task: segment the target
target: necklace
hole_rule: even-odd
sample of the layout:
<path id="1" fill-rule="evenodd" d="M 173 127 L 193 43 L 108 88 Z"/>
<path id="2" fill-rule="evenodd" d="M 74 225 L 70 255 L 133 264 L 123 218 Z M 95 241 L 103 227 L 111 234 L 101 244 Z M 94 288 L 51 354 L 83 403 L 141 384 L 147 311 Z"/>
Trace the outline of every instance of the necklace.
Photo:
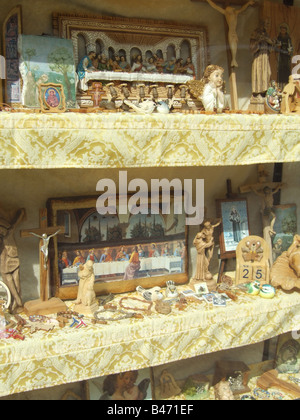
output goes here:
<path id="1" fill-rule="evenodd" d="M 130 310 L 135 311 L 143 311 L 148 315 L 152 314 L 151 313 L 151 308 L 153 304 L 153 302 L 149 302 L 138 298 L 132 297 L 124 297 L 120 300 L 119 304 L 121 308 Z M 147 304 L 147 307 L 145 308 L 136 307 L 126 306 L 122 303 L 126 300 L 132 300 L 140 302 L 144 304 Z"/>

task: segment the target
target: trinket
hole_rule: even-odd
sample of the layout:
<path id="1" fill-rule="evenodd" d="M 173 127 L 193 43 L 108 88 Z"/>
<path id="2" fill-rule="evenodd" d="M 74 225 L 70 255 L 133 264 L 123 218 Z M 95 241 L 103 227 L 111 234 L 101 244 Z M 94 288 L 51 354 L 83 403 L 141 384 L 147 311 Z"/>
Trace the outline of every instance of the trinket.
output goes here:
<path id="1" fill-rule="evenodd" d="M 167 287 L 166 292 L 166 297 L 169 298 L 174 298 L 178 297 L 178 292 L 175 284 L 174 281 L 170 280 L 166 282 Z"/>
<path id="2" fill-rule="evenodd" d="M 158 313 L 162 314 L 167 315 L 172 311 L 170 304 L 164 301 L 160 301 L 162 300 L 158 301 L 157 301 L 155 305 L 155 309 Z"/>
<path id="3" fill-rule="evenodd" d="M 152 302 L 157 301 L 163 299 L 163 295 L 161 292 L 161 288 L 159 287 L 154 287 L 151 289 L 146 290 L 140 286 L 137 286 L 136 290 L 146 301 L 150 301 Z"/>
<path id="4" fill-rule="evenodd" d="M 151 314 L 151 310 L 153 303 L 152 301 L 150 302 L 137 298 L 133 297 L 124 297 L 120 300 L 119 304 L 121 308 L 130 310 L 135 311 L 142 311 L 149 315 Z M 135 307 L 125 306 L 124 303 L 125 300 L 133 300 L 148 305 L 148 307 L 140 308 L 142 307 Z"/>
<path id="5" fill-rule="evenodd" d="M 273 299 L 276 294 L 276 289 L 272 286 L 268 284 L 264 284 L 260 289 L 259 296 L 266 299 Z"/>

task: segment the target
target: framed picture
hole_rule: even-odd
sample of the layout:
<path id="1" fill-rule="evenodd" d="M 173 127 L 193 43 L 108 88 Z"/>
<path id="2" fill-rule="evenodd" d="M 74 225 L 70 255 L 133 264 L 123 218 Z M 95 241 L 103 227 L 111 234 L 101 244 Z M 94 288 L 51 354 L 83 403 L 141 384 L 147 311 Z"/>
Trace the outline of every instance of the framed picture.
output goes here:
<path id="1" fill-rule="evenodd" d="M 279 337 L 277 344 L 276 355 L 275 366 L 279 373 L 299 374 L 300 370 L 300 340 L 298 332 L 295 331 L 295 335 L 293 338 L 293 334 L 289 333 L 284 334 Z"/>
<path id="2" fill-rule="evenodd" d="M 66 109 L 75 108 L 76 104 L 76 76 L 72 41 L 46 36 L 20 35 L 18 41 L 18 46 L 20 58 L 20 72 L 23 80 L 22 97 L 22 104 L 27 107 L 32 108 L 40 108 L 39 89 L 40 84 L 54 84 L 62 85 L 65 96 Z"/>
<path id="3" fill-rule="evenodd" d="M 109 59 L 115 56 L 123 57 L 129 66 L 133 66 L 136 57 L 140 56 L 146 66 L 150 57 L 157 56 L 163 62 L 182 60 L 193 76 L 200 80 L 206 67 L 209 63 L 208 42 L 208 32 L 206 27 L 193 24 L 182 24 L 177 22 L 156 20 L 149 20 L 118 17 L 102 16 L 96 17 L 64 15 L 55 13 L 53 17 L 53 29 L 55 35 L 72 40 L 74 48 L 75 63 L 77 67 L 82 58 L 92 51 Z"/>
<path id="4" fill-rule="evenodd" d="M 63 85 L 59 84 L 47 83 L 49 84 L 39 84 L 39 95 L 41 108 L 42 112 L 66 112 L 66 106 Z"/>
<path id="5" fill-rule="evenodd" d="M 292 244 L 294 236 L 297 232 L 297 208 L 296 204 L 287 204 L 285 205 L 280 205 L 274 206 L 273 210 L 276 216 L 276 218 L 273 229 L 276 235 L 272 238 L 272 254 L 273 262 L 285 251 L 287 251 Z"/>
<path id="6" fill-rule="evenodd" d="M 145 368 L 145 369 L 113 374 L 97 378 L 91 379 L 87 382 L 88 388 L 89 400 L 132 400 L 130 401 L 152 400 L 152 393 L 151 368 Z"/>
<path id="7" fill-rule="evenodd" d="M 217 217 L 222 219 L 221 229 L 219 238 L 220 242 L 220 255 L 221 259 L 235 258 L 236 254 L 236 248 L 239 242 L 244 238 L 250 235 L 249 228 L 248 208 L 247 199 L 241 198 L 237 198 L 235 199 L 220 199 L 216 200 L 217 210 Z"/>
<path id="8" fill-rule="evenodd" d="M 172 211 L 168 214 L 163 214 L 161 203 L 157 204 L 159 210 L 154 214 L 144 214 L 119 214 L 118 208 L 116 214 L 101 215 L 97 211 L 96 205 L 97 197 L 70 198 L 59 198 L 49 199 L 47 203 L 49 222 L 53 226 L 66 226 L 66 234 L 56 236 L 53 241 L 52 264 L 53 294 L 63 300 L 76 299 L 79 281 L 79 266 L 89 260 L 94 260 L 95 286 L 96 294 L 121 293 L 134 291 L 139 284 L 146 289 L 155 286 L 165 287 L 167 280 L 172 280 L 177 284 L 185 284 L 188 280 L 188 262 L 186 256 L 187 232 L 185 214 L 177 215 Z"/>

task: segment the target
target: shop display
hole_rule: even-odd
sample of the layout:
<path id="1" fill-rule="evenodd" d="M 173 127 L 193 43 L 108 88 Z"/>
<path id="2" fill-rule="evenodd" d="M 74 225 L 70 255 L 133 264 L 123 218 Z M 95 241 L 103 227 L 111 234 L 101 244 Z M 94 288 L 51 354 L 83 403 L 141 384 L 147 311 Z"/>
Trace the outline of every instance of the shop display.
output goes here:
<path id="1" fill-rule="evenodd" d="M 253 182 L 251 170 L 236 174 L 233 168 L 212 175 L 202 201 L 194 198 L 180 180 L 194 181 L 196 172 L 188 173 L 191 166 L 218 166 L 253 165 L 264 161 L 268 164 L 298 161 L 297 127 L 300 110 L 300 78 L 291 67 L 293 54 L 297 51 L 299 33 L 294 16 L 280 15 L 282 5 L 276 5 L 270 14 L 270 0 L 263 0 L 259 11 L 255 1 L 222 2 L 191 0 L 199 3 L 199 9 L 207 10 L 209 23 L 217 13 L 224 16 L 225 30 L 216 47 L 224 50 L 219 55 L 209 36 L 215 41 L 219 34 L 211 33 L 213 28 L 191 23 L 186 15 L 178 22 L 106 16 L 68 15 L 63 7 L 52 15 L 52 35 L 22 35 L 21 7 L 14 8 L 3 22 L 3 51 L 7 76 L 0 94 L 0 134 L 3 141 L 3 168 L 39 168 L 46 175 L 54 168 L 74 169 L 74 180 L 68 179 L 34 219 L 35 206 L 56 190 L 50 186 L 40 195 L 34 190 L 30 216 L 40 227 L 21 229 L 18 242 L 15 237 L 26 212 L 21 208 L 12 216 L 0 211 L 0 344 L 5 351 L 1 365 L 0 396 L 90 378 L 84 385 L 89 399 L 118 401 L 123 400 L 291 400 L 300 397 L 298 321 L 300 280 L 300 236 L 297 232 L 297 204 L 280 204 L 280 191 L 289 194 L 290 182 L 284 183 L 285 174 L 274 171 L 272 180 L 263 164 L 258 165 L 257 182 Z M 222 352 L 265 342 L 284 332 L 289 334 L 279 339 L 276 359 L 251 366 L 243 353 L 228 359 Z M 25 249 L 29 237 L 38 253 L 39 265 L 28 247 L 22 255 L 28 295 L 35 292 L 33 285 L 38 268 L 40 298 L 25 302 L 21 292 L 19 244 Z M 173 170 L 178 178 L 167 186 L 159 180 L 158 192 L 154 190 L 153 174 L 160 178 L 158 167 Z M 244 48 L 239 49 L 239 23 L 249 15 L 249 26 L 244 26 L 249 40 L 248 65 Z M 227 179 L 227 195 L 221 184 L 227 175 L 240 182 L 239 194 L 232 194 L 231 181 Z M 100 182 L 80 180 L 78 167 L 84 168 L 84 177 L 99 169 Z M 188 206 L 205 217 L 192 226 Z M 128 182 L 126 168 L 130 169 L 130 176 L 147 166 L 148 172 Z M 251 80 L 239 79 L 239 71 L 247 65 Z M 8 188 L 3 186 L 3 201 L 9 201 Z M 184 191 L 184 200 L 178 201 L 177 189 Z M 91 194 L 65 197 L 72 190 L 77 194 Z M 271 354 L 270 348 L 264 347 L 264 357 Z M 69 390 L 64 397 L 78 397 Z M 239 98 L 237 81 L 244 92 Z M 114 405 L 115 414 L 124 414 Z M 119 167 L 119 187 L 115 182 Z M 225 260 L 231 271 L 225 273 Z M 179 165 L 186 170 L 177 174 Z M 225 89 L 229 80 L 230 94 Z"/>

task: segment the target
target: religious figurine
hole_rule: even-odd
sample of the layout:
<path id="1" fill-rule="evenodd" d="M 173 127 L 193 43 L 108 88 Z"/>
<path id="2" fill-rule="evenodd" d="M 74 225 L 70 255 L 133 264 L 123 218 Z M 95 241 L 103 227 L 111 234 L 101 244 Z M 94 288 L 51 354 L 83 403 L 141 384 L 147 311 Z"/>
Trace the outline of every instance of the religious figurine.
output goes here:
<path id="1" fill-rule="evenodd" d="M 278 71 L 277 69 L 278 75 L 277 80 L 281 89 L 289 82 L 289 77 L 291 74 L 291 60 L 293 55 L 293 51 L 294 51 L 290 35 L 289 34 L 289 26 L 285 23 L 280 24 L 280 32 L 275 42 L 276 42 L 275 46 L 275 50 L 278 54 Z"/>
<path id="2" fill-rule="evenodd" d="M 18 255 L 18 251 L 14 236 L 14 232 L 18 224 L 21 223 L 25 216 L 25 210 L 20 208 L 13 219 L 8 218 L 1 210 L 0 221 L 0 252 L 1 274 L 3 282 L 8 288 L 10 292 L 12 300 L 10 311 L 17 313 L 22 311 L 23 307 L 21 295 L 20 278 L 20 263 Z"/>
<path id="3" fill-rule="evenodd" d="M 94 271 L 94 262 L 90 260 L 85 263 L 85 264 L 80 266 L 80 270 L 78 275 L 79 277 L 79 284 L 77 298 L 75 302 L 74 310 L 83 314 L 88 314 L 92 315 L 98 308 L 98 306 L 94 289 L 95 278 Z"/>
<path id="4" fill-rule="evenodd" d="M 264 95 L 268 89 L 270 84 L 271 75 L 270 56 L 270 52 L 272 51 L 274 43 L 268 34 L 269 20 L 260 23 L 259 27 L 252 33 L 250 40 L 250 49 L 252 53 L 253 58 L 252 69 L 252 94 L 255 96 Z"/>
<path id="5" fill-rule="evenodd" d="M 39 238 L 43 241 L 42 246 L 41 244 L 40 251 L 42 252 L 44 256 L 44 268 L 47 272 L 48 268 L 48 264 L 49 250 L 48 250 L 50 239 L 56 236 L 57 236 L 60 231 L 59 229 L 58 231 L 53 234 L 48 236 L 47 234 L 38 235 L 38 234 L 31 232 L 30 233 L 30 234 Z"/>
<path id="6" fill-rule="evenodd" d="M 217 110 L 217 112 L 223 111 L 225 107 L 224 86 L 223 76 L 224 70 L 223 68 L 215 65 L 211 65 L 206 68 L 203 78 L 204 87 L 202 97 L 202 102 L 206 111 L 213 111 Z"/>
<path id="7" fill-rule="evenodd" d="M 93 60 L 95 60 L 97 56 L 95 52 L 94 51 L 90 51 L 87 56 L 83 57 L 79 63 L 77 69 L 77 73 L 79 81 L 79 90 L 83 91 L 85 90 L 83 86 L 83 80 L 85 76 L 86 72 L 96 70 L 93 65 Z"/>
<path id="8" fill-rule="evenodd" d="M 276 233 L 274 230 L 274 226 L 276 219 L 276 215 L 274 211 L 274 201 L 273 197 L 275 193 L 277 193 L 283 186 L 282 182 L 273 189 L 267 185 L 262 188 L 256 188 L 252 185 L 251 189 L 255 194 L 262 198 L 262 206 L 261 210 L 263 225 L 263 234 L 264 238 L 268 245 L 270 249 L 270 263 L 273 264 L 272 257 L 272 243 L 271 239 Z"/>
<path id="9" fill-rule="evenodd" d="M 274 113 L 279 113 L 281 109 L 282 94 L 280 90 L 278 88 L 277 83 L 273 79 L 266 93 L 266 103 L 267 107 L 266 112 L 268 113 L 269 109 L 270 110 Z"/>
<path id="10" fill-rule="evenodd" d="M 218 221 L 216 224 L 212 225 L 210 221 L 205 221 L 202 229 L 196 236 L 193 243 L 196 248 L 197 252 L 197 256 L 196 271 L 195 275 L 192 280 L 192 282 L 201 282 L 205 281 L 207 283 L 209 291 L 215 290 L 216 283 L 213 279 L 213 277 L 209 271 L 209 265 L 211 260 L 213 256 L 214 244 L 214 238 L 213 236 L 214 228 L 220 225 L 221 221 Z"/>
<path id="11" fill-rule="evenodd" d="M 289 83 L 283 88 L 282 99 L 281 108 L 281 112 L 284 114 L 288 114 L 292 112 L 296 112 L 296 113 L 300 114 L 300 103 L 299 99 L 300 91 L 300 86 L 298 81 L 294 80 L 294 79 L 293 75 L 289 75 Z"/>
<path id="12" fill-rule="evenodd" d="M 235 8 L 231 6 L 227 6 L 225 9 L 216 5 L 212 0 L 206 0 L 214 9 L 218 11 L 224 15 L 229 29 L 228 36 L 228 40 L 231 52 L 232 59 L 231 63 L 231 67 L 238 67 L 238 64 L 236 60 L 237 51 L 238 45 L 238 38 L 236 30 L 237 28 L 237 21 L 239 14 L 246 10 L 249 6 L 253 6 L 256 2 L 252 0 L 249 1 L 243 6 L 239 9 L 235 9 Z"/>

